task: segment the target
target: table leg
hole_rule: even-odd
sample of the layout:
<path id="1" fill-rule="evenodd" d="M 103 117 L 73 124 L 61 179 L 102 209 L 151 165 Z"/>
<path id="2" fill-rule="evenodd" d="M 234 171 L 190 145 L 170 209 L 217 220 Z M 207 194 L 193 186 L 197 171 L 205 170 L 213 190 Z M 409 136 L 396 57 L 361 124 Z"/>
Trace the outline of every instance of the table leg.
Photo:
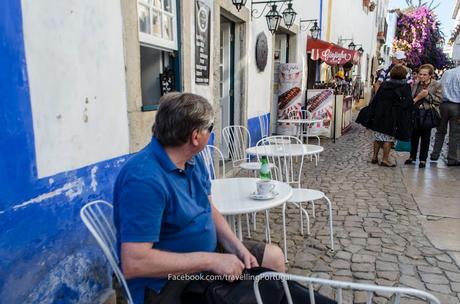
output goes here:
<path id="1" fill-rule="evenodd" d="M 237 222 L 238 226 L 238 236 L 240 240 L 243 240 L 242 233 L 241 215 L 238 215 L 237 218 L 238 224 Z"/>

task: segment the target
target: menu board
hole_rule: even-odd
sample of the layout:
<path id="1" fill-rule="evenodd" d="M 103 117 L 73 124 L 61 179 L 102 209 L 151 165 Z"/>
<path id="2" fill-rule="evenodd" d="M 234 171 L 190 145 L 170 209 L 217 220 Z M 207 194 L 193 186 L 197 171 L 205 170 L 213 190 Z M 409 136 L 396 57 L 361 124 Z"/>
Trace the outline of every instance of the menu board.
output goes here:
<path id="1" fill-rule="evenodd" d="M 209 65 L 210 47 L 210 28 L 211 24 L 210 20 L 211 16 L 211 10 L 209 6 L 205 3 L 203 1 L 197 0 L 195 7 L 195 84 L 209 85 L 209 71 L 210 63 Z"/>

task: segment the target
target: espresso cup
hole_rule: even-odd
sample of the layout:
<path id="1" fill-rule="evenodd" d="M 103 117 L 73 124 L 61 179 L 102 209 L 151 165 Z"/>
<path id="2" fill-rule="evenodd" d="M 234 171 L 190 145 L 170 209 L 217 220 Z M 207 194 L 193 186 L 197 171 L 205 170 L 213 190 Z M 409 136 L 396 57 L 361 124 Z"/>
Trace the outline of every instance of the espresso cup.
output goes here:
<path id="1" fill-rule="evenodd" d="M 257 190 L 257 194 L 260 195 L 266 195 L 273 191 L 275 187 L 275 184 L 270 180 L 260 180 L 256 182 Z"/>

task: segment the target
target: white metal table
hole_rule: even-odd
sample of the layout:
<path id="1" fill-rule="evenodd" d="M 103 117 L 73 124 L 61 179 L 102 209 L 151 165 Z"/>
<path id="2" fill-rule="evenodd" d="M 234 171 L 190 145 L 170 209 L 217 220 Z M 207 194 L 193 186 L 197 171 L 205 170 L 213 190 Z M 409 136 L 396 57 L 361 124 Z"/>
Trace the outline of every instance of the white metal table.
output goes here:
<path id="1" fill-rule="evenodd" d="M 275 190 L 278 194 L 273 199 L 259 200 L 255 200 L 249 196 L 256 191 L 256 182 L 260 179 L 256 178 L 227 178 L 212 180 L 212 189 L 211 191 L 214 204 L 218 211 L 229 219 L 233 230 L 238 232 L 238 237 L 242 240 L 241 215 L 261 211 L 265 211 L 283 204 L 292 196 L 292 190 L 291 186 L 283 182 L 273 181 L 275 185 Z M 236 216 L 238 228 L 235 227 L 235 215 Z M 268 223 L 266 224 L 266 229 L 269 230 Z"/>
<path id="2" fill-rule="evenodd" d="M 320 123 L 324 120 L 320 119 L 302 119 L 298 118 L 300 119 L 279 119 L 278 122 L 281 123 L 285 123 L 296 124 L 299 130 L 299 137 L 302 141 L 303 133 L 304 128 L 306 133 L 305 135 L 307 145 L 308 143 L 309 133 L 309 126 L 312 124 L 316 123 Z M 318 138 L 318 145 L 319 143 L 319 136 L 314 136 Z"/>
<path id="3" fill-rule="evenodd" d="M 283 156 L 287 154 L 290 156 L 304 156 L 311 155 L 315 156 L 316 166 L 318 162 L 318 157 L 319 153 L 323 152 L 324 148 L 318 145 L 304 144 L 286 144 L 282 147 L 275 145 L 268 145 L 254 146 L 246 149 L 246 153 L 252 155 L 269 156 L 267 157 L 279 156 Z"/>

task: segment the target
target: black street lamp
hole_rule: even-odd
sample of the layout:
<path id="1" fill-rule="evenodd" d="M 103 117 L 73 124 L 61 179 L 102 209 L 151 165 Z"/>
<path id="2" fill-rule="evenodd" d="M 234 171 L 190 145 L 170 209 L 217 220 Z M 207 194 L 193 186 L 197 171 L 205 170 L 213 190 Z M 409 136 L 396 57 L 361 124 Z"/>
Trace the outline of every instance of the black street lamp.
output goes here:
<path id="1" fill-rule="evenodd" d="M 280 24 L 282 17 L 284 20 L 284 22 L 287 28 L 291 27 L 294 23 L 297 14 L 292 7 L 292 0 L 281 0 L 259 1 L 251 1 L 251 18 L 259 18 L 262 16 L 266 9 L 269 9 L 268 13 L 265 15 L 269 31 L 273 34 L 277 31 Z M 281 15 L 277 9 L 277 3 L 281 3 L 280 11 L 282 10 L 285 3 L 287 3 L 287 7 Z M 260 11 L 252 6 L 264 4 L 264 8 Z"/>
<path id="2" fill-rule="evenodd" d="M 348 47 L 350 50 L 355 50 L 356 46 L 353 41 L 349 43 L 351 44 L 348 45 Z"/>
<path id="3" fill-rule="evenodd" d="M 240 11 L 241 8 L 246 5 L 247 0 L 232 0 L 232 4 L 235 6 L 238 11 Z"/>
<path id="4" fill-rule="evenodd" d="M 313 23 L 313 25 L 310 29 L 311 37 L 316 40 L 317 39 L 318 39 L 320 35 L 321 29 L 318 25 L 318 20 L 316 19 L 301 19 L 300 22 L 301 25 L 300 30 L 303 31 L 307 31 L 309 26 Z M 302 24 L 302 23 L 308 23 L 303 25 Z"/>
<path id="5" fill-rule="evenodd" d="M 276 4 L 272 4 L 272 9 L 268 12 L 266 16 L 267 24 L 269 30 L 272 34 L 277 31 L 278 28 L 282 17 L 277 10 L 277 8 Z"/>
<path id="6" fill-rule="evenodd" d="M 282 14 L 283 16 L 284 22 L 287 28 L 289 28 L 293 25 L 297 14 L 292 7 L 292 2 L 290 2 L 289 4 L 288 2 L 288 7 L 284 10 Z"/>

